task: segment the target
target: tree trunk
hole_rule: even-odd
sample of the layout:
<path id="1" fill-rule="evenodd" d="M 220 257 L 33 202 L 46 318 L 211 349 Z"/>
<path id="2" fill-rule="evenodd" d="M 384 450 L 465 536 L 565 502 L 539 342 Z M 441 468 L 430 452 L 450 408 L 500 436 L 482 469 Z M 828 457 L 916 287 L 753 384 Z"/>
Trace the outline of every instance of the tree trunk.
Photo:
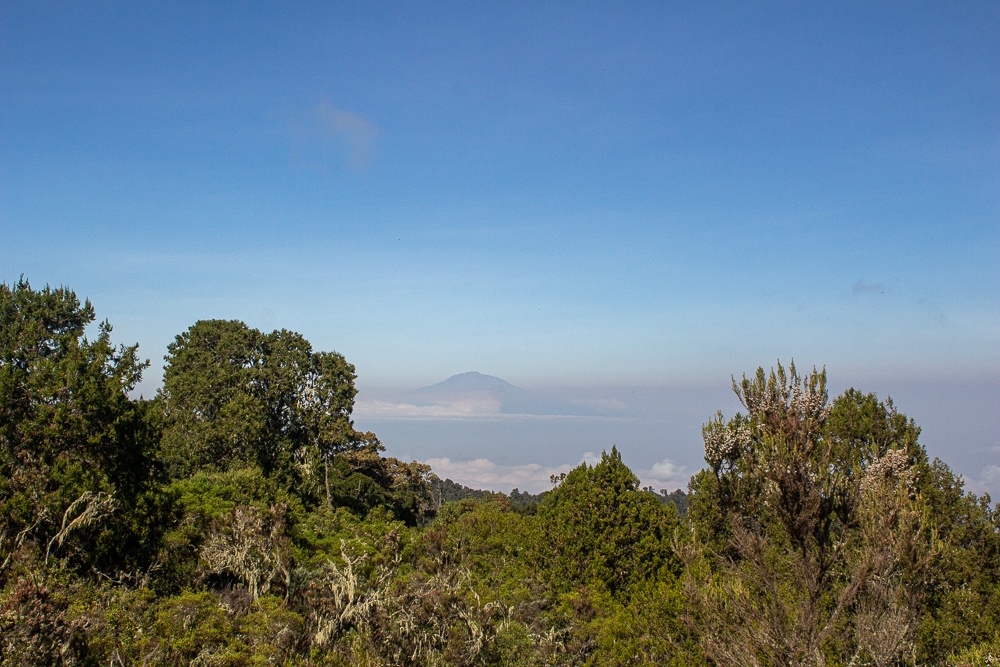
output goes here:
<path id="1" fill-rule="evenodd" d="M 328 458 L 324 457 L 324 477 L 327 507 L 329 508 L 332 506 L 331 501 L 329 481 L 328 466 Z"/>

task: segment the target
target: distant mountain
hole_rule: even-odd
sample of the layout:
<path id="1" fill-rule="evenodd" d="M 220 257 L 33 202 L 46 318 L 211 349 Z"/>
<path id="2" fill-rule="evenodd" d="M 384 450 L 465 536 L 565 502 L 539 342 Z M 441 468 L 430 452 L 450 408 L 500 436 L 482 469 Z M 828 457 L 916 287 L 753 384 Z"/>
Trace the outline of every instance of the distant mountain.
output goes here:
<path id="1" fill-rule="evenodd" d="M 476 372 L 469 372 L 455 375 L 439 383 L 408 392 L 404 396 L 406 401 L 418 406 L 441 406 L 474 405 L 502 414 L 592 416 L 593 412 L 586 407 L 550 398 L 524 390 L 500 378 Z"/>

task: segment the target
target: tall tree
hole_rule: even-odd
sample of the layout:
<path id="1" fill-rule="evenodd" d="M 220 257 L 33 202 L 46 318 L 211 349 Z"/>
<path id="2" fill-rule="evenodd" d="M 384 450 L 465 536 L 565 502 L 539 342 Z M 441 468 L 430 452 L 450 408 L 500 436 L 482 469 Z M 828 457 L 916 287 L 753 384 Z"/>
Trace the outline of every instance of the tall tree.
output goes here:
<path id="1" fill-rule="evenodd" d="M 918 465 L 927 460 L 916 440 L 919 430 L 890 404 L 851 390 L 831 405 L 828 400 L 825 371 L 799 376 L 793 363 L 787 370 L 779 364 L 776 369 L 732 384 L 746 411 L 727 421 L 719 415 L 703 429 L 708 468 L 694 478 L 691 517 L 701 545 L 700 558 L 689 558 L 689 593 L 696 606 L 706 655 L 720 665 L 825 665 L 830 658 L 890 664 L 911 645 L 919 592 L 913 575 L 926 566 L 931 547 L 917 487 Z"/>
<path id="2" fill-rule="evenodd" d="M 72 554 L 93 560 L 102 550 L 81 540 L 96 539 L 93 527 L 105 522 L 116 506 L 126 510 L 115 514 L 119 522 L 135 508 L 151 469 L 148 456 L 154 436 L 145 418 L 145 406 L 128 398 L 148 363 L 139 361 L 136 345 L 115 347 L 111 341 L 111 325 L 106 321 L 99 324 L 95 340 L 88 339 L 84 330 L 96 318 L 89 300 L 81 304 L 74 292 L 66 288 L 34 290 L 24 278 L 12 286 L 0 283 L 0 575 L 19 549 L 31 543 L 45 559 Z M 125 552 L 127 544 L 120 542 L 113 546 Z"/>
<path id="3" fill-rule="evenodd" d="M 546 495 L 537 512 L 546 537 L 540 545 L 542 561 L 548 563 L 556 588 L 567 591 L 579 586 L 596 587 L 614 595 L 627 597 L 636 584 L 653 579 L 667 571 L 679 572 L 679 564 L 670 547 L 670 541 L 680 520 L 673 506 L 664 506 L 652 492 L 639 490 L 639 480 L 623 462 L 616 446 L 604 453 L 597 465 L 582 464 L 567 474 L 558 487 Z"/>
<path id="4" fill-rule="evenodd" d="M 356 392 L 354 367 L 335 352 L 314 352 L 308 341 L 298 333 L 282 330 L 266 334 L 235 320 L 202 320 L 178 337 L 169 347 L 163 387 L 159 396 L 165 415 L 163 453 L 173 476 L 185 475 L 199 469 L 227 469 L 249 464 L 259 466 L 266 474 L 283 477 L 302 491 L 317 492 L 332 456 L 357 444 L 350 417 Z"/>
<path id="5" fill-rule="evenodd" d="M 168 346 L 164 384 L 158 397 L 164 409 L 165 423 L 162 447 L 170 476 L 181 476 L 200 468 L 227 467 L 241 461 L 253 460 L 266 431 L 266 414 L 259 386 L 264 357 L 262 335 L 238 321 L 210 320 L 198 322 Z"/>

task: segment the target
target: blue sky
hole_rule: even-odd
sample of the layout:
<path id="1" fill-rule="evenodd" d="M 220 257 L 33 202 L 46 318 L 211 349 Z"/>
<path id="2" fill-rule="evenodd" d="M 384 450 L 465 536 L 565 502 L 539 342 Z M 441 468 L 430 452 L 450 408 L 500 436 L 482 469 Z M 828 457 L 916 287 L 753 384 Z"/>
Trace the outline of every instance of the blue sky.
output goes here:
<path id="1" fill-rule="evenodd" d="M 137 341 L 154 363 L 143 387 L 155 390 L 167 342 L 200 318 L 237 318 L 263 329 L 300 330 L 318 349 L 336 349 L 357 366 L 360 387 L 416 387 L 473 369 L 534 388 L 727 386 L 729 376 L 793 357 L 802 365 L 825 364 L 842 385 L 896 393 L 918 385 L 973 386 L 986 406 L 1000 401 L 1000 5 L 994 2 L 694 3 L 298 3 L 293 7 L 257 3 L 234 10 L 231 3 L 0 2 L 0 279 L 68 285 L 92 299 L 122 341 Z M 941 455 L 974 479 L 993 467 L 1000 492 L 1000 436 L 992 409 L 961 419 L 966 436 Z M 569 432 L 555 446 L 569 462 L 584 451 Z M 949 423 L 935 401 L 918 401 L 931 423 Z M 664 458 L 639 442 L 647 466 Z"/>

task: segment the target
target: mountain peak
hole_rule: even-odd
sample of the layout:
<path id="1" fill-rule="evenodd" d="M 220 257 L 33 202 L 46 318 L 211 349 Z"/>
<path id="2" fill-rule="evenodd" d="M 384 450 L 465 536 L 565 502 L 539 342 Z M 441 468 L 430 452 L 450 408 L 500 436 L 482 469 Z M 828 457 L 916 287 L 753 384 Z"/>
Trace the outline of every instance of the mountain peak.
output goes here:
<path id="1" fill-rule="evenodd" d="M 500 413 L 511 414 L 554 415 L 586 415 L 590 412 L 581 407 L 535 394 L 520 388 L 500 378 L 475 371 L 470 371 L 451 376 L 442 382 L 408 392 L 407 398 L 416 405 L 454 405 L 474 403 L 493 406 L 492 409 Z"/>
<path id="2" fill-rule="evenodd" d="M 493 392 L 499 391 L 504 392 L 518 389 L 513 385 L 498 377 L 483 374 L 477 371 L 472 371 L 454 375 L 439 383 L 417 390 L 419 392 L 437 392 L 441 391 L 454 392 L 486 391 Z"/>

